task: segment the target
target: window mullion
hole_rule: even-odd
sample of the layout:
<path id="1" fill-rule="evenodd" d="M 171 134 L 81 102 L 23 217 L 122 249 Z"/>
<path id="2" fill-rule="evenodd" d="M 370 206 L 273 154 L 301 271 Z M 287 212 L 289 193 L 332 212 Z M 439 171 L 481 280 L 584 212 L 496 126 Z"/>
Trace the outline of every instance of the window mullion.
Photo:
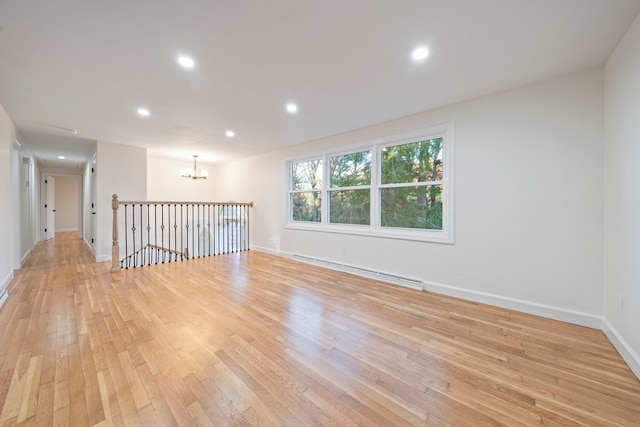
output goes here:
<path id="1" fill-rule="evenodd" d="M 413 182 L 401 183 L 383 184 L 378 187 L 380 188 L 392 188 L 409 187 L 428 186 L 443 185 L 444 181 L 426 181 L 424 182 Z"/>
<path id="2" fill-rule="evenodd" d="M 327 189 L 327 191 L 332 192 L 339 191 L 360 190 L 364 190 L 368 189 L 372 186 L 370 185 L 357 185 L 359 186 L 339 187 L 332 187 Z"/>
<path id="3" fill-rule="evenodd" d="M 377 230 L 380 226 L 379 209 L 379 200 L 380 170 L 379 157 L 378 153 L 379 147 L 375 144 L 371 149 L 371 175 L 370 198 L 370 227 Z"/>
<path id="4" fill-rule="evenodd" d="M 321 224 L 325 225 L 329 224 L 329 202 L 330 204 L 329 196 L 330 176 L 330 172 L 329 155 L 325 154 L 322 158 L 323 166 L 323 184 L 321 192 Z"/>

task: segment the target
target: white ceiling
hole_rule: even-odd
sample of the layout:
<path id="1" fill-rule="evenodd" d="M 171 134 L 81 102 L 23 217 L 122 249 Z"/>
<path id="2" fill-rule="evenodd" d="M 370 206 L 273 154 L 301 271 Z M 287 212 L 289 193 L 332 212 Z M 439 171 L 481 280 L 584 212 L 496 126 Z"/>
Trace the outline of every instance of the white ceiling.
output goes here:
<path id="1" fill-rule="evenodd" d="M 16 125 L 21 138 L 41 161 L 52 162 L 62 153 L 73 163 L 88 158 L 93 140 L 146 147 L 150 154 L 188 160 L 196 153 L 204 163 L 223 162 L 335 134 L 558 75 L 603 65 L 640 10 L 640 0 L 419 0 L 159 1 L 100 1 L 0 0 L 0 101 Z M 410 57 L 413 47 L 427 45 L 431 53 L 424 63 L 414 63 Z M 197 66 L 191 71 L 179 67 L 175 58 L 183 52 L 194 57 Z M 285 113 L 284 104 L 294 100 L 301 108 L 295 116 Z M 139 105 L 149 108 L 153 115 L 144 119 L 135 114 Z M 224 136 L 226 129 L 233 129 L 237 135 L 232 140 Z M 59 128 L 78 129 L 75 137 Z"/>

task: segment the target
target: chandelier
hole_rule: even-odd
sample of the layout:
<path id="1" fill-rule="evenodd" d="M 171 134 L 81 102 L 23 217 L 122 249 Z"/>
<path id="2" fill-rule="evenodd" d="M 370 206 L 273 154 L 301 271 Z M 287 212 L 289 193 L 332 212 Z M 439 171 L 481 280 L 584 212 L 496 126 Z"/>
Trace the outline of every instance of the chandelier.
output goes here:
<path id="1" fill-rule="evenodd" d="M 208 177 L 208 173 L 205 169 L 201 170 L 200 174 L 197 173 L 196 164 L 197 159 L 198 155 L 193 155 L 194 161 L 194 163 L 193 168 L 181 169 L 180 170 L 180 176 L 185 178 L 194 179 L 207 179 Z"/>

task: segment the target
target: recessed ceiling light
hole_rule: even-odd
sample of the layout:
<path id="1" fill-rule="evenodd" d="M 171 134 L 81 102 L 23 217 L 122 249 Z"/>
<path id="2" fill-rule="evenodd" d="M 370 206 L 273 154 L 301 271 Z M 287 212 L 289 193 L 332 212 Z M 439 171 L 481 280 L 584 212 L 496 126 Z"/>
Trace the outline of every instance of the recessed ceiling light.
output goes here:
<path id="1" fill-rule="evenodd" d="M 64 160 L 67 158 L 64 156 L 58 156 L 58 159 L 60 160 Z"/>
<path id="2" fill-rule="evenodd" d="M 230 130 L 226 131 L 225 135 L 230 138 L 234 137 L 235 135 L 234 131 Z"/>
<path id="3" fill-rule="evenodd" d="M 183 56 L 179 56 L 177 60 L 180 65 L 185 68 L 192 69 L 195 65 L 195 64 L 194 60 L 190 57 L 182 55 Z"/>
<path id="4" fill-rule="evenodd" d="M 294 103 L 288 103 L 286 106 L 286 111 L 293 114 L 294 112 L 295 114 L 298 110 L 298 106 Z"/>
<path id="5" fill-rule="evenodd" d="M 146 117 L 150 116 L 150 111 L 146 108 L 145 108 L 142 107 L 137 109 L 137 113 L 141 116 Z"/>
<path id="6" fill-rule="evenodd" d="M 418 61 L 424 60 L 429 54 L 429 52 L 428 48 L 424 47 L 418 47 L 412 52 L 412 56 L 413 60 Z"/>

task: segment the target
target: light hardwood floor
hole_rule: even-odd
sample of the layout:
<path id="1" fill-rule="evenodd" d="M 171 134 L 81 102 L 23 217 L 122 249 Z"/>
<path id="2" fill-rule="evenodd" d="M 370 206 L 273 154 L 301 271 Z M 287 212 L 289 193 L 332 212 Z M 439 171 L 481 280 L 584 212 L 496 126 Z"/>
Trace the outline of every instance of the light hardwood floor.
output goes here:
<path id="1" fill-rule="evenodd" d="M 108 263 L 95 263 L 81 241 L 68 232 L 37 246 L 8 289 L 10 297 L 0 311 L 0 425 L 128 425 L 391 426 L 578 425 L 595 426 L 640 425 L 640 383 L 600 331 L 429 293 L 415 291 L 254 252 L 218 256 L 110 273 Z"/>

